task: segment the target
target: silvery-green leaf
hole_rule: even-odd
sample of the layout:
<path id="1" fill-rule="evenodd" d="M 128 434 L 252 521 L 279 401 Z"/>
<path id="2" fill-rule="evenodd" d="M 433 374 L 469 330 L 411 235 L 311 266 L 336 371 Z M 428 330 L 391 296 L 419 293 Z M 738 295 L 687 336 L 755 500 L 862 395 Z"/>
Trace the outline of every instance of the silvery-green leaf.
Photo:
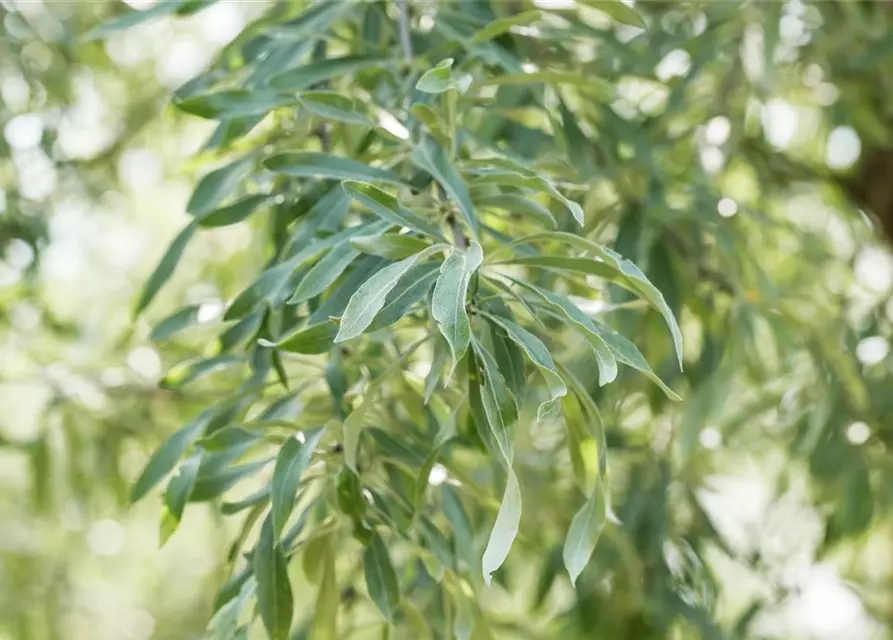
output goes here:
<path id="1" fill-rule="evenodd" d="M 522 500 L 517 478 L 510 465 L 507 470 L 507 483 L 495 522 L 482 558 L 482 570 L 485 583 L 489 585 L 491 581 L 493 572 L 500 568 L 507 557 L 513 542 L 518 532 L 521 514 Z"/>
<path id="2" fill-rule="evenodd" d="M 393 567 L 388 551 L 379 535 L 374 534 L 364 554 L 363 560 L 365 580 L 370 597 L 384 617 L 388 620 L 392 619 L 400 600 L 400 591 L 396 573 Z"/>
<path id="3" fill-rule="evenodd" d="M 414 149 L 411 156 L 412 163 L 419 168 L 430 174 L 441 186 L 451 199 L 456 202 L 463 217 L 470 230 L 473 239 L 478 240 L 478 222 L 474 212 L 467 186 L 464 182 L 442 147 L 431 138 L 425 137 Z"/>
<path id="4" fill-rule="evenodd" d="M 432 299 L 432 314 L 440 330 L 450 347 L 453 361 L 453 369 L 465 353 L 469 345 L 471 332 L 470 325 L 466 310 L 466 301 L 468 286 L 472 275 L 483 261 L 483 253 L 480 245 L 473 241 L 466 252 L 455 248 L 441 266 L 440 273 L 436 282 Z"/>
<path id="5" fill-rule="evenodd" d="M 445 239 L 438 228 L 403 205 L 394 197 L 372 185 L 366 183 L 353 181 L 345 181 L 343 185 L 345 192 L 350 196 L 368 208 L 383 220 L 393 224 L 413 230 L 423 235 L 427 235 L 441 240 Z"/>
<path id="6" fill-rule="evenodd" d="M 563 559 L 572 583 L 575 584 L 578 577 L 588 563 L 604 525 L 606 514 L 606 507 L 603 484 L 600 480 L 590 497 L 580 510 L 573 517 L 563 548 Z"/>
<path id="7" fill-rule="evenodd" d="M 305 439 L 303 443 L 295 437 L 288 438 L 281 448 L 277 456 L 274 468 L 271 489 L 271 510 L 273 526 L 273 541 L 278 543 L 279 537 L 292 510 L 300 483 L 301 475 L 306 469 L 316 446 L 324 431 L 320 429 L 312 432 L 305 432 Z"/>

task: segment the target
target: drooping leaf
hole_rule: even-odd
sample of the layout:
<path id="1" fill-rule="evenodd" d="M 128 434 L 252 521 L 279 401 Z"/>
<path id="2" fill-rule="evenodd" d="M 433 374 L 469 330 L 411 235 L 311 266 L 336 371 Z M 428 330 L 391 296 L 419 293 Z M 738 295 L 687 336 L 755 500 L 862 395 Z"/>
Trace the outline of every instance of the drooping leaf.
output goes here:
<path id="1" fill-rule="evenodd" d="M 494 525 L 482 558 L 482 570 L 485 583 L 489 585 L 491 581 L 493 572 L 500 568 L 507 557 L 519 529 L 522 505 L 522 501 L 519 484 L 513 470 L 510 465 L 507 469 L 507 481 L 505 490 Z"/>
<path id="2" fill-rule="evenodd" d="M 560 400 L 567 392 L 567 387 L 555 368 L 554 363 L 547 347 L 533 334 L 511 321 L 488 313 L 482 312 L 488 320 L 496 324 L 503 329 L 511 340 L 517 344 L 540 371 L 545 379 L 550 391 L 550 399 L 539 406 L 537 420 L 541 421 L 559 407 Z"/>
<path id="3" fill-rule="evenodd" d="M 415 231 L 423 235 L 427 235 L 442 241 L 444 238 L 441 232 L 432 224 L 401 204 L 397 199 L 372 185 L 353 181 L 345 181 L 343 186 L 348 195 L 368 208 L 383 220 Z"/>
<path id="4" fill-rule="evenodd" d="M 350 73 L 377 66 L 387 62 L 387 58 L 368 56 L 346 56 L 342 57 L 315 61 L 272 77 L 269 82 L 272 87 L 281 91 L 300 91 L 324 81 Z"/>
<path id="5" fill-rule="evenodd" d="M 399 260 L 424 250 L 429 245 L 418 237 L 406 234 L 396 234 L 391 233 L 375 236 L 361 236 L 350 240 L 350 245 L 355 249 L 365 254 L 374 255 L 393 260 Z"/>
<path id="6" fill-rule="evenodd" d="M 186 226 L 174 239 L 153 272 L 147 280 L 135 309 L 135 314 L 138 314 L 146 308 L 164 284 L 168 281 L 179 262 L 187 245 L 194 235 L 197 229 L 197 224 L 193 221 Z"/>
<path id="7" fill-rule="evenodd" d="M 305 432 L 305 439 L 303 443 L 295 437 L 288 438 L 278 453 L 274 468 L 271 489 L 271 508 L 273 532 L 273 540 L 277 543 L 294 505 L 302 473 L 306 470 L 315 448 L 324 431 L 320 429 L 312 432 Z"/>
<path id="8" fill-rule="evenodd" d="M 253 157 L 248 155 L 215 170 L 202 177 L 192 194 L 186 206 L 187 213 L 199 218 L 215 209 L 223 199 L 230 195 L 250 171 Z"/>
<path id="9" fill-rule="evenodd" d="M 449 159 L 444 149 L 431 138 L 425 137 L 413 150 L 411 158 L 414 165 L 430 174 L 441 186 L 451 199 L 456 202 L 463 217 L 471 232 L 472 238 L 478 242 L 478 222 L 474 212 L 467 186 Z"/>
<path id="10" fill-rule="evenodd" d="M 438 261 L 414 265 L 390 292 L 386 297 L 384 305 L 368 329 L 375 331 L 389 326 L 395 323 L 405 316 L 416 304 L 423 300 L 435 282 L 440 265 Z"/>
<path id="11" fill-rule="evenodd" d="M 365 581 L 370 597 L 386 620 L 392 620 L 400 600 L 400 590 L 396 574 L 386 547 L 379 534 L 374 534 L 364 554 L 363 558 Z"/>
<path id="12" fill-rule="evenodd" d="M 337 620 L 339 600 L 339 593 L 336 574 L 335 557 L 331 534 L 320 539 L 319 549 L 315 550 L 321 566 L 322 574 L 317 593 L 317 597 L 312 626 L 309 635 L 309 640 L 338 640 Z"/>
<path id="13" fill-rule="evenodd" d="M 400 280 L 417 262 L 442 249 L 442 245 L 435 245 L 415 255 L 388 266 L 375 274 L 364 283 L 351 298 L 343 314 L 335 342 L 341 342 L 351 339 L 360 335 L 368 328 L 384 305 L 387 296 L 396 286 Z"/>
<path id="14" fill-rule="evenodd" d="M 557 189 L 553 182 L 539 174 L 533 173 L 526 174 L 511 172 L 495 171 L 481 175 L 476 179 L 475 184 L 493 184 L 504 185 L 522 189 L 531 189 L 547 193 L 562 203 L 580 225 L 584 225 L 584 216 L 582 208 L 578 203 L 568 198 Z"/>
<path id="15" fill-rule="evenodd" d="M 202 453 L 198 451 L 182 463 L 177 474 L 170 480 L 165 493 L 165 503 L 162 512 L 161 537 L 161 543 L 163 546 L 177 528 L 181 520 L 185 506 L 195 485 Z"/>
<path id="16" fill-rule="evenodd" d="M 511 214 L 527 215 L 553 228 L 557 226 L 557 222 L 551 212 L 545 207 L 534 201 L 514 193 L 503 193 L 498 195 L 489 196 L 477 199 L 476 204 L 480 207 L 505 210 Z"/>
<path id="17" fill-rule="evenodd" d="M 244 361 L 244 357 L 228 355 L 222 355 L 209 358 L 201 358 L 181 363 L 171 368 L 162 379 L 160 384 L 164 388 L 178 388 L 190 382 L 210 374 L 230 368 Z"/>
<path id="18" fill-rule="evenodd" d="M 467 291 L 471 277 L 483 261 L 483 252 L 481 246 L 473 241 L 467 251 L 454 249 L 441 266 L 432 299 L 432 314 L 442 334 L 449 344 L 452 355 L 453 369 L 465 353 L 470 342 L 471 330 L 466 310 Z"/>
<path id="19" fill-rule="evenodd" d="M 393 173 L 384 169 L 373 167 L 351 159 L 318 152 L 286 152 L 269 157 L 263 163 L 266 168 L 276 173 L 298 177 L 309 177 L 351 181 L 359 181 L 382 182 L 400 185 L 402 181 Z"/>
<path id="20" fill-rule="evenodd" d="M 481 399 L 485 413 L 487 425 L 500 454 L 505 462 L 510 465 L 513 457 L 512 434 L 518 415 L 516 400 L 499 372 L 497 363 L 493 357 L 473 335 L 471 342 L 476 357 L 480 363 L 483 376 L 483 382 L 480 386 Z"/>
<path id="21" fill-rule="evenodd" d="M 350 124 L 371 124 L 370 120 L 361 110 L 360 106 L 353 100 L 340 93 L 329 91 L 307 91 L 298 95 L 297 100 L 302 107 L 318 116 L 331 120 L 343 122 Z"/>
<path id="22" fill-rule="evenodd" d="M 575 584 L 578 577 L 588 563 L 604 525 L 606 514 L 606 506 L 604 498 L 602 483 L 599 482 L 589 499 L 573 517 L 565 542 L 563 550 L 563 559 L 572 583 Z"/>
<path id="23" fill-rule="evenodd" d="M 253 567 L 257 582 L 257 594 L 258 610 L 270 640 L 287 640 L 290 630 L 294 606 L 286 559 L 281 545 L 276 541 L 272 513 L 264 521 L 258 541 L 252 554 Z"/>
<path id="24" fill-rule="evenodd" d="M 83 36 L 83 40 L 97 40 L 105 38 L 148 21 L 176 13 L 188 0 L 164 0 L 145 10 L 129 10 L 119 16 L 105 22 L 93 29 Z"/>
<path id="25" fill-rule="evenodd" d="M 146 495 L 153 487 L 173 469 L 177 462 L 192 442 L 199 437 L 208 425 L 214 412 L 209 409 L 199 415 L 169 437 L 154 453 L 132 488 L 131 495 L 131 502 L 136 502 Z"/>
<path id="26" fill-rule="evenodd" d="M 186 113 L 210 120 L 223 120 L 248 116 L 262 116 L 275 109 L 286 106 L 294 106 L 297 102 L 296 97 L 266 89 L 249 90 L 234 89 L 211 93 L 191 95 L 174 102 L 177 108 Z"/>

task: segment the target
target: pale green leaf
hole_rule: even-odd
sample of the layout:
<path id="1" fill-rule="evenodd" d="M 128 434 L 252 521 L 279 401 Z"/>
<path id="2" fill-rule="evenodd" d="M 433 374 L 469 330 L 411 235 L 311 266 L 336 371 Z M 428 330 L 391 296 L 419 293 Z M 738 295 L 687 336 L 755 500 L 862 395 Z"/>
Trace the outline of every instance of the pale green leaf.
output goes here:
<path id="1" fill-rule="evenodd" d="M 344 57 L 327 59 L 316 61 L 290 70 L 271 78 L 269 82 L 273 88 L 283 91 L 300 91 L 324 81 L 350 73 L 381 65 L 387 62 L 388 58 L 365 56 L 346 56 Z"/>
<path id="2" fill-rule="evenodd" d="M 258 541 L 252 554 L 253 567 L 257 582 L 257 607 L 270 640 L 286 640 L 289 635 L 293 612 L 293 598 L 284 551 L 276 541 L 273 528 L 272 514 L 270 514 L 263 523 Z"/>
<path id="3" fill-rule="evenodd" d="M 235 224 L 244 220 L 253 213 L 256 208 L 268 200 L 269 196 L 265 194 L 254 194 L 246 197 L 237 201 L 232 204 L 219 208 L 201 216 L 198 221 L 200 227 L 220 227 Z"/>
<path id="4" fill-rule="evenodd" d="M 292 511 L 300 484 L 301 476 L 308 466 L 316 446 L 325 430 L 319 430 L 304 432 L 305 439 L 303 443 L 296 437 L 289 437 L 279 451 L 275 463 L 271 487 L 271 508 L 273 532 L 273 540 L 278 543 L 280 535 Z"/>
<path id="5" fill-rule="evenodd" d="M 580 225 L 584 225 L 584 214 L 580 205 L 564 196 L 550 180 L 538 174 L 527 174 L 500 171 L 482 174 L 475 180 L 475 184 L 495 184 L 509 186 L 521 189 L 532 189 L 547 193 L 562 203 Z"/>
<path id="6" fill-rule="evenodd" d="M 592 7 L 606 14 L 614 20 L 619 23 L 644 29 L 646 25 L 641 15 L 634 9 L 621 0 L 578 0 L 581 4 Z"/>
<path id="7" fill-rule="evenodd" d="M 572 85 L 583 91 L 591 93 L 593 97 L 605 102 L 609 102 L 614 99 L 614 88 L 608 81 L 589 75 L 585 76 L 573 73 L 545 71 L 541 72 L 521 73 L 490 76 L 476 81 L 472 87 L 541 84 L 554 85 L 567 84 Z"/>
<path id="8" fill-rule="evenodd" d="M 452 355 L 452 370 L 465 353 L 469 345 L 471 332 L 470 325 L 466 310 L 467 291 L 471 277 L 483 261 L 483 252 L 481 246 L 473 241 L 466 252 L 455 248 L 441 266 L 432 299 L 432 314 L 442 334 L 449 344 Z"/>
<path id="9" fill-rule="evenodd" d="M 501 567 L 507 557 L 513 542 L 518 532 L 520 522 L 522 503 L 520 488 L 514 472 L 510 465 L 507 470 L 507 482 L 505 492 L 500 505 L 495 522 L 482 558 L 482 567 L 484 580 L 487 585 L 491 583 L 492 574 Z"/>
<path id="10" fill-rule="evenodd" d="M 310 177 L 330 179 L 381 182 L 396 184 L 401 184 L 401 180 L 393 173 L 387 170 L 369 166 L 360 162 L 351 159 L 318 152 L 286 152 L 267 158 L 264 162 L 264 166 L 273 172 L 296 177 Z"/>
<path id="11" fill-rule="evenodd" d="M 563 560 L 573 585 L 578 577 L 588 563 L 604 525 L 606 514 L 606 505 L 604 497 L 602 482 L 599 482 L 589 499 L 573 517 L 563 548 Z"/>
<path id="12" fill-rule="evenodd" d="M 400 591 L 397 576 L 384 543 L 378 534 L 374 534 L 364 554 L 363 562 L 366 586 L 371 598 L 384 617 L 388 620 L 392 620 L 400 600 Z"/>
<path id="13" fill-rule="evenodd" d="M 177 474 L 169 482 L 165 494 L 161 530 L 161 543 L 163 546 L 177 528 L 182 518 L 183 512 L 194 487 L 201 459 L 201 452 L 197 451 L 181 464 Z"/>
<path id="14" fill-rule="evenodd" d="M 192 194 L 186 206 L 187 213 L 199 218 L 215 209 L 223 199 L 232 193 L 239 184 L 250 172 L 253 157 L 249 155 L 217 169 L 202 177 Z"/>
<path id="15" fill-rule="evenodd" d="M 338 330 L 338 325 L 331 322 L 323 322 L 309 326 L 304 327 L 285 337 L 276 344 L 277 348 L 287 352 L 311 355 L 325 353 L 331 350 Z"/>
<path id="16" fill-rule="evenodd" d="M 370 124 L 369 118 L 360 111 L 360 106 L 352 99 L 340 93 L 329 91 L 307 91 L 298 95 L 297 99 L 300 105 L 312 113 L 327 119 L 353 124 Z"/>
<path id="17" fill-rule="evenodd" d="M 493 39 L 511 30 L 512 27 L 526 25 L 536 21 L 542 16 L 540 10 L 530 10 L 521 12 L 502 18 L 491 21 L 487 26 L 476 32 L 469 39 L 469 43 L 474 44 L 479 44 Z"/>
<path id="18" fill-rule="evenodd" d="M 314 610 L 313 623 L 309 635 L 309 640 L 338 640 L 337 620 L 339 601 L 339 591 L 336 574 L 334 550 L 331 535 L 320 539 L 319 548 L 315 550 L 322 566 L 322 575 L 317 593 L 317 598 Z"/>
<path id="19" fill-rule="evenodd" d="M 190 305 L 179 310 L 163 320 L 153 328 L 149 336 L 149 341 L 158 341 L 167 339 L 182 331 L 198 324 L 199 311 L 202 305 Z"/>
<path id="20" fill-rule="evenodd" d="M 410 229 L 419 233 L 443 240 L 443 236 L 438 228 L 403 205 L 394 197 L 372 185 L 353 181 L 344 181 L 343 186 L 346 193 L 369 209 L 376 215 L 384 221 Z"/>
<path id="21" fill-rule="evenodd" d="M 322 293 L 341 276 L 344 271 L 348 268 L 359 255 L 358 251 L 352 247 L 348 241 L 331 249 L 318 263 L 313 266 L 301 280 L 295 292 L 289 300 L 287 304 L 297 304 Z"/>
<path id="22" fill-rule="evenodd" d="M 411 235 L 390 233 L 376 236 L 362 236 L 353 238 L 349 241 L 351 246 L 358 251 L 365 254 L 378 256 L 393 260 L 400 260 L 423 250 L 429 246 L 424 240 Z"/>

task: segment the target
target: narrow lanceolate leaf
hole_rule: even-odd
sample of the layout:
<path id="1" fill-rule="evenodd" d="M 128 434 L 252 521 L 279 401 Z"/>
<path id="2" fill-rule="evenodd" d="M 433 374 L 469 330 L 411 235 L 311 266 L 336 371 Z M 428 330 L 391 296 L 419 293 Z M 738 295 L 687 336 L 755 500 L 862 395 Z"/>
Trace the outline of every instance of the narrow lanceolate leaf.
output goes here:
<path id="1" fill-rule="evenodd" d="M 482 558 L 482 567 L 485 584 L 490 585 L 493 572 L 500 568 L 507 557 L 514 540 L 518 532 L 521 514 L 522 500 L 519 485 L 514 472 L 510 465 L 507 470 L 507 482 L 505 492 L 492 530 Z"/>
<path id="2" fill-rule="evenodd" d="M 219 208 L 201 216 L 198 223 L 202 227 L 220 227 L 235 224 L 244 220 L 252 214 L 269 196 L 262 194 L 254 194 L 241 199 L 230 205 Z"/>
<path id="3" fill-rule="evenodd" d="M 369 118 L 361 112 L 357 103 L 340 93 L 329 91 L 309 91 L 299 94 L 297 99 L 300 105 L 309 111 L 328 120 L 334 120 L 352 124 L 370 124 Z"/>
<path id="4" fill-rule="evenodd" d="M 474 184 L 498 184 L 523 189 L 531 189 L 547 193 L 562 203 L 582 227 L 584 223 L 583 211 L 580 205 L 564 196 L 550 180 L 540 175 L 533 173 L 527 174 L 500 171 L 485 174 L 477 178 Z"/>
<path id="5" fill-rule="evenodd" d="M 621 0 L 581 0 L 581 4 L 590 6 L 603 12 L 617 22 L 631 26 L 642 28 L 646 28 L 646 25 L 641 15 L 628 5 Z"/>
<path id="6" fill-rule="evenodd" d="M 387 327 L 397 322 L 413 309 L 415 305 L 423 300 L 434 284 L 441 264 L 437 261 L 414 265 L 390 292 L 386 298 L 384 305 L 368 329 L 374 331 Z"/>
<path id="7" fill-rule="evenodd" d="M 542 256 L 512 260 L 512 264 L 529 264 L 539 266 L 553 266 L 557 268 L 579 271 L 608 278 L 643 297 L 656 309 L 661 313 L 671 333 L 678 361 L 681 369 L 683 349 L 681 332 L 677 322 L 659 289 L 651 283 L 636 265 L 616 252 L 586 238 L 563 232 L 549 231 L 529 235 L 501 246 L 490 255 L 490 259 L 502 252 L 524 244 L 552 240 L 583 250 L 599 260 L 589 261 L 578 258 L 567 258 L 563 256 Z"/>
<path id="8" fill-rule="evenodd" d="M 300 282 L 296 290 L 287 303 L 292 304 L 297 304 L 318 295 L 332 285 L 360 254 L 347 242 L 335 247 L 310 269 Z"/>
<path id="9" fill-rule="evenodd" d="M 179 526 L 185 507 L 194 488 L 201 458 L 201 452 L 198 451 L 182 463 L 177 474 L 170 480 L 165 493 L 165 502 L 162 513 L 161 536 L 161 544 L 164 544 Z"/>
<path id="10" fill-rule="evenodd" d="M 281 546 L 276 541 L 273 531 L 272 514 L 264 521 L 259 538 L 252 555 L 254 571 L 257 581 L 257 604 L 260 615 L 270 640 L 285 640 L 289 634 L 293 611 L 293 599 L 285 555 Z"/>
<path id="11" fill-rule="evenodd" d="M 283 91 L 300 91 L 326 80 L 349 73 L 380 65 L 388 60 L 388 58 L 365 56 L 346 56 L 344 57 L 315 61 L 275 76 L 270 79 L 270 85 L 275 89 Z"/>
<path id="12" fill-rule="evenodd" d="M 387 620 L 391 621 L 400 601 L 400 591 L 396 573 L 391 562 L 386 546 L 378 534 L 374 534 L 364 554 L 364 571 L 366 584 L 370 597 Z"/>
<path id="13" fill-rule="evenodd" d="M 375 274 L 364 283 L 351 298 L 344 312 L 335 342 L 342 342 L 360 335 L 368 328 L 384 305 L 387 295 L 397 284 L 400 280 L 416 263 L 442 248 L 439 244 L 424 251 L 386 267 Z"/>
<path id="14" fill-rule="evenodd" d="M 332 348 L 338 329 L 338 325 L 331 322 L 322 322 L 302 328 L 289 335 L 276 344 L 277 348 L 283 351 L 308 355 L 326 353 Z"/>
<path id="15" fill-rule="evenodd" d="M 135 310 L 136 315 L 147 307 L 161 288 L 170 278 L 174 270 L 181 259 L 187 245 L 194 235 L 197 229 L 197 224 L 193 221 L 180 232 L 173 241 L 157 266 L 146 282 Z"/>
<path id="16" fill-rule="evenodd" d="M 274 468 L 271 489 L 271 508 L 273 532 L 273 540 L 277 543 L 294 505 L 302 473 L 306 470 L 314 450 L 324 430 L 320 429 L 313 432 L 305 432 L 305 440 L 303 444 L 295 437 L 288 438 L 278 453 Z"/>
<path id="17" fill-rule="evenodd" d="M 131 501 L 135 502 L 142 498 L 172 470 L 180 458 L 192 442 L 199 437 L 207 426 L 213 413 L 209 408 L 169 437 L 154 453 L 134 485 L 131 492 Z"/>
<path id="18" fill-rule="evenodd" d="M 442 264 L 432 298 L 432 314 L 442 334 L 449 344 L 453 359 L 453 369 L 465 353 L 469 345 L 471 332 L 470 325 L 466 310 L 466 301 L 468 286 L 472 275 L 484 260 L 481 246 L 473 241 L 467 251 L 455 249 Z"/>
<path id="19" fill-rule="evenodd" d="M 260 89 L 250 90 L 240 90 L 236 89 L 204 94 L 191 95 L 175 102 L 176 107 L 182 111 L 205 119 L 220 120 L 248 116 L 263 115 L 277 108 L 296 104 L 296 98 L 292 96 L 273 91 Z"/>
<path id="20" fill-rule="evenodd" d="M 201 305 L 190 305 L 176 312 L 163 320 L 153 328 L 149 336 L 150 341 L 157 341 L 164 340 L 188 328 L 198 324 L 198 318 Z"/>
<path id="21" fill-rule="evenodd" d="M 414 165 L 430 174 L 442 187 L 452 200 L 456 202 L 464 220 L 469 227 L 473 239 L 478 240 L 478 224 L 467 186 L 449 159 L 444 149 L 431 138 L 426 137 L 421 142 L 412 152 L 411 159 Z"/>
<path id="22" fill-rule="evenodd" d="M 484 197 L 476 200 L 476 204 L 481 207 L 505 211 L 513 215 L 525 215 L 532 218 L 553 228 L 557 227 L 557 222 L 549 209 L 540 204 L 521 195 L 513 193 L 502 193 L 502 194 Z"/>
<path id="23" fill-rule="evenodd" d="M 520 285 L 535 293 L 551 309 L 570 322 L 573 327 L 587 340 L 596 356 L 599 367 L 599 383 L 602 387 L 616 379 L 618 371 L 616 359 L 612 351 L 597 329 L 593 321 L 587 316 L 569 299 L 521 280 L 514 280 Z"/>
<path id="24" fill-rule="evenodd" d="M 537 420 L 541 421 L 559 407 L 560 398 L 566 395 L 567 387 L 556 369 L 550 353 L 545 345 L 533 334 L 511 321 L 501 317 L 482 312 L 488 320 L 494 323 L 503 329 L 511 340 L 517 344 L 540 371 L 545 379 L 550 392 L 550 400 L 543 403 L 539 406 Z"/>
<path id="25" fill-rule="evenodd" d="M 264 161 L 264 166 L 273 172 L 296 177 L 310 177 L 341 180 L 368 181 L 401 184 L 400 179 L 393 173 L 387 170 L 369 166 L 355 160 L 318 152 L 287 152 L 272 156 Z"/>
<path id="26" fill-rule="evenodd" d="M 252 156 L 246 156 L 206 174 L 199 182 L 187 204 L 186 211 L 195 217 L 199 217 L 214 210 L 222 200 L 233 192 L 238 185 L 247 175 L 251 168 Z"/>
<path id="27" fill-rule="evenodd" d="M 468 41 L 472 44 L 478 44 L 489 41 L 509 31 L 514 27 L 528 24 L 538 21 L 542 13 L 538 10 L 531 10 L 522 12 L 503 18 L 491 21 L 487 26 L 474 33 Z"/>
<path id="28" fill-rule="evenodd" d="M 578 577 L 588 563 L 594 550 L 604 524 L 606 515 L 606 507 L 603 484 L 600 480 L 591 496 L 579 511 L 573 517 L 565 542 L 563 550 L 563 561 L 574 586 Z"/>
<path id="29" fill-rule="evenodd" d="M 614 99 L 614 89 L 610 83 L 605 80 L 589 75 L 582 75 L 574 73 L 560 72 L 548 72 L 541 72 L 494 75 L 477 81 L 472 87 L 514 85 L 525 85 L 540 84 L 556 85 L 567 84 L 575 86 L 581 90 L 588 92 L 598 99 L 608 101 Z"/>
<path id="30" fill-rule="evenodd" d="M 510 466 L 513 457 L 512 444 L 512 433 L 518 417 L 518 408 L 514 397 L 498 370 L 498 366 L 493 356 L 473 336 L 472 341 L 474 353 L 481 366 L 484 381 L 480 386 L 481 400 L 485 413 L 487 425 L 494 440 L 506 464 Z"/>
<path id="31" fill-rule="evenodd" d="M 362 204 L 383 220 L 412 230 L 444 241 L 443 235 L 438 228 L 403 205 L 394 197 L 372 185 L 360 182 L 350 181 L 344 181 L 343 186 L 347 194 Z"/>
<path id="32" fill-rule="evenodd" d="M 400 260 L 423 250 L 429 246 L 424 240 L 412 235 L 391 233 L 375 236 L 360 236 L 349 241 L 351 246 L 362 253 L 381 257 L 392 260 Z"/>

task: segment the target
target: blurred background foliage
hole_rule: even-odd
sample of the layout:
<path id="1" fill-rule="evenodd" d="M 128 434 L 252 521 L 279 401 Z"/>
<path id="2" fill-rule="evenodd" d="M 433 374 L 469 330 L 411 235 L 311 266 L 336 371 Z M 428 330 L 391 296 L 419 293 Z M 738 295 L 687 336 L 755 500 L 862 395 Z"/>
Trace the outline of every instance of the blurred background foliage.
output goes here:
<path id="1" fill-rule="evenodd" d="M 522 445 L 525 510 L 521 535 L 508 559 L 505 584 L 487 594 L 497 637 L 728 638 L 889 638 L 893 632 L 893 401 L 890 394 L 893 261 L 884 233 L 893 227 L 890 84 L 893 80 L 893 10 L 883 2 L 640 2 L 648 30 L 622 25 L 594 10 L 563 50 L 544 46 L 543 57 L 614 84 L 618 96 L 611 104 L 582 100 L 553 105 L 554 118 L 499 102 L 486 115 L 519 150 L 550 148 L 570 158 L 586 189 L 578 194 L 587 211 L 587 231 L 643 266 L 678 316 L 686 339 L 685 372 L 679 374 L 658 316 L 607 304 L 624 301 L 617 293 L 589 311 L 609 314 L 685 401 L 674 405 L 638 375 L 598 390 L 591 363 L 570 340 L 559 357 L 590 389 L 608 427 L 614 506 L 623 526 L 609 526 L 574 593 L 560 568 L 562 536 L 577 505 L 559 435 L 545 427 Z M 220 1 L 194 16 L 161 17 L 97 44 L 77 37 L 128 6 L 118 2 L 1 1 L 0 54 L 0 506 L 0 639 L 199 638 L 211 611 L 211 595 L 227 576 L 223 562 L 236 525 L 210 506 L 190 507 L 179 533 L 159 551 L 157 501 L 127 507 L 128 488 L 159 442 L 232 386 L 220 378 L 184 391 L 158 388 L 169 367 L 208 348 L 226 304 L 252 280 L 267 254 L 268 221 L 263 218 L 199 235 L 145 319 L 132 320 L 140 285 L 186 218 L 184 209 L 214 126 L 170 109 L 170 92 L 203 70 L 216 52 L 273 3 Z M 150 341 L 151 326 L 183 304 L 196 304 L 203 327 L 164 341 Z M 423 2 L 415 26 L 426 30 Z M 569 10 L 573 3 L 539 3 Z"/>

